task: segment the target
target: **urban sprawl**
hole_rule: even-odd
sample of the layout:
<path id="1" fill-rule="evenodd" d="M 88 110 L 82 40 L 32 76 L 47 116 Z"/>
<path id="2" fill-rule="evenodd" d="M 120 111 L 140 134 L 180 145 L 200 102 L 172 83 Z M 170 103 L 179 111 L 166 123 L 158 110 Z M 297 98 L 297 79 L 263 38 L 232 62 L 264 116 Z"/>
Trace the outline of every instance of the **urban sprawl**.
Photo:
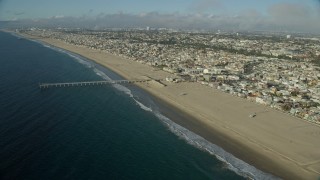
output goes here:
<path id="1" fill-rule="evenodd" d="M 163 30 L 136 30 L 111 29 L 102 31 L 59 29 L 42 29 L 33 28 L 25 30 L 19 30 L 24 33 L 39 37 L 57 39 L 73 45 L 99 50 L 152 66 L 157 69 L 169 72 L 173 75 L 165 79 L 174 83 L 184 82 L 197 82 L 233 95 L 286 112 L 292 115 L 314 123 L 320 124 L 320 39 L 313 37 L 308 37 L 283 34 L 266 34 L 260 33 L 255 35 L 247 33 L 221 33 L 220 31 L 208 33 L 182 32 Z"/>

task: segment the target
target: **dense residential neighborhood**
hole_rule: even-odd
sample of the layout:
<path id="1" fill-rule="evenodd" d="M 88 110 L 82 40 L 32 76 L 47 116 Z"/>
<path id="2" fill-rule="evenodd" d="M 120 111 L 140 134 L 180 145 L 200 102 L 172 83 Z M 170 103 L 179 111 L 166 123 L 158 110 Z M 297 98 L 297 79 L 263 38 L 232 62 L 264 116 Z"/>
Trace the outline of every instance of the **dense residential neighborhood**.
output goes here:
<path id="1" fill-rule="evenodd" d="M 239 97 L 283 111 L 312 122 L 320 124 L 320 69 L 317 65 L 320 61 L 320 39 L 315 37 L 308 37 L 278 34 L 276 35 L 259 33 L 255 35 L 243 33 L 234 33 L 209 32 L 205 33 L 181 32 L 170 30 L 125 30 L 121 29 L 100 31 L 60 29 L 39 29 L 33 28 L 18 31 L 43 38 L 51 38 L 58 39 L 70 44 L 87 47 L 120 56 L 130 60 L 137 61 L 171 73 L 171 77 L 165 79 L 177 83 L 182 81 L 197 82 Z"/>

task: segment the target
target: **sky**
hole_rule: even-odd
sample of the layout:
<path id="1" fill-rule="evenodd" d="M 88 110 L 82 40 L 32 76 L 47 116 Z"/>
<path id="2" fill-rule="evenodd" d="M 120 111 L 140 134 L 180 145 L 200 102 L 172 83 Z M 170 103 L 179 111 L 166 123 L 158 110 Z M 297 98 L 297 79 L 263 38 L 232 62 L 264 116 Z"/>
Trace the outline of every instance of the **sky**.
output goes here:
<path id="1" fill-rule="evenodd" d="M 0 21 L 23 21 L 49 23 L 50 20 L 53 24 L 67 25 L 67 21 L 74 25 L 78 23 L 96 27 L 113 26 L 154 26 L 190 28 L 190 27 L 205 28 L 220 28 L 252 29 L 267 28 L 284 29 L 293 29 L 299 31 L 320 31 L 320 0 L 0 0 Z"/>

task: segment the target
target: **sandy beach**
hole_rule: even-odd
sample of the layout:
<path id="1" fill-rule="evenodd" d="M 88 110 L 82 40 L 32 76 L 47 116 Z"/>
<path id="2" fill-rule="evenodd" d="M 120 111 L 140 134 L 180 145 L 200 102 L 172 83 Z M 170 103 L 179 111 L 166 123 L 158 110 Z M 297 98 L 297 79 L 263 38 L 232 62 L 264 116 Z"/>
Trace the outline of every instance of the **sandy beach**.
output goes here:
<path id="1" fill-rule="evenodd" d="M 174 121 L 226 150 L 241 159 L 263 171 L 267 172 L 284 179 L 318 179 L 320 175 L 320 127 L 271 108 L 248 101 L 219 91 L 212 88 L 195 83 L 175 83 L 163 82 L 168 86 L 162 86 L 156 83 L 149 82 L 137 84 L 142 88 L 155 97 L 161 102 L 175 109 L 175 112 L 181 113 L 190 118 L 182 119 L 171 119 Z M 142 64 L 103 52 L 82 47 L 67 44 L 61 41 L 53 39 L 37 39 L 52 45 L 65 49 L 90 59 L 108 68 L 127 79 L 145 79 L 147 76 L 156 79 L 163 79 L 172 75 L 163 71 L 157 70 L 147 65 Z M 258 113 L 254 119 L 248 116 L 254 112 Z"/>

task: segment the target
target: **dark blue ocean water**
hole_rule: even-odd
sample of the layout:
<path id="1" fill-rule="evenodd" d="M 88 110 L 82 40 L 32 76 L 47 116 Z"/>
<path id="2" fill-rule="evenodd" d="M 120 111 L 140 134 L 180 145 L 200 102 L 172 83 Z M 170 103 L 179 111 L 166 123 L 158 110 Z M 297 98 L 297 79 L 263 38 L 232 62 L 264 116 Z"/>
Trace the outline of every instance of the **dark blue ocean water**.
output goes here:
<path id="1" fill-rule="evenodd" d="M 174 128 L 172 122 L 161 115 L 153 112 L 149 107 L 156 109 L 156 105 L 151 101 L 148 102 L 148 97 L 134 87 L 112 86 L 72 88 L 58 88 L 41 91 L 38 86 L 38 82 L 62 82 L 96 80 L 102 80 L 107 75 L 112 78 L 121 78 L 99 66 L 55 49 L 49 48 L 39 43 L 24 39 L 18 38 L 7 33 L 0 32 L 0 179 L 141 179 L 245 179 L 230 170 L 229 166 L 208 152 L 195 147 L 195 143 L 188 143 L 186 134 L 191 133 L 176 124 Z M 145 99 L 146 106 L 140 104 L 139 99 Z"/>

